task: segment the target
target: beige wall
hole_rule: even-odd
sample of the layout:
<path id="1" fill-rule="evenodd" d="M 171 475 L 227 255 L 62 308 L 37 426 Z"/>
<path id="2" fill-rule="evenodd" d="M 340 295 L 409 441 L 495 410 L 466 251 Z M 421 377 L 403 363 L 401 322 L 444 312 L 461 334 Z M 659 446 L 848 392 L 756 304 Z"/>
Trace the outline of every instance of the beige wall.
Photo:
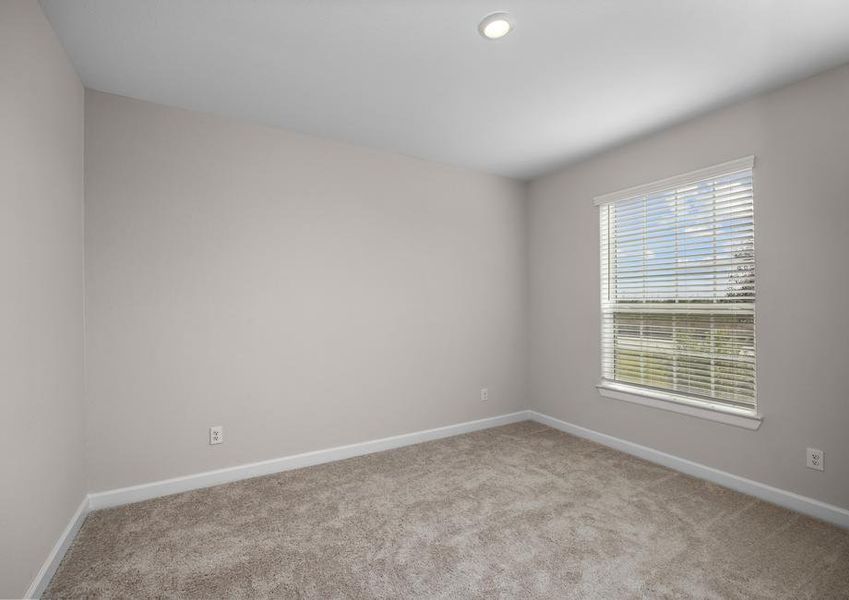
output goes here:
<path id="1" fill-rule="evenodd" d="M 84 497 L 83 427 L 83 88 L 36 1 L 3 0 L 0 4 L 0 286 L 0 414 L 3 434 L 0 438 L 0 598 L 21 597 Z"/>
<path id="2" fill-rule="evenodd" d="M 526 319 L 524 186 L 507 179 L 96 92 L 86 92 L 86 211 L 87 395 L 89 491 L 98 491 L 501 414 L 524 407 L 524 360 Z M 211 424 L 225 426 L 225 444 L 209 447 L 206 432 Z M 481 386 L 489 386 L 489 402 L 478 399 Z"/>
<path id="3" fill-rule="evenodd" d="M 530 374 L 532 407 L 554 417 L 834 504 L 849 508 L 849 309 L 849 68 L 844 67 L 630 144 L 533 182 L 530 193 Z M 757 291 L 758 402 L 765 421 L 755 432 L 598 396 L 594 386 L 599 377 L 599 242 L 597 209 L 592 205 L 594 196 L 751 154 L 756 155 L 755 184 Z M 818 447 L 825 451 L 825 473 L 805 469 L 805 446 Z"/>

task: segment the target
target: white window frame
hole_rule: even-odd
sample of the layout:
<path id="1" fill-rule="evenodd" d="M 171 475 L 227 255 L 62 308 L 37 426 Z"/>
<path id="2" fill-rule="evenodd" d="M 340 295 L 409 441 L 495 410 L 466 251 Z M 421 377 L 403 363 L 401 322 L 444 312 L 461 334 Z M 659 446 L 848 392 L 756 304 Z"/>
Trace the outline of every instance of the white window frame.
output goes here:
<path id="1" fill-rule="evenodd" d="M 683 414 L 752 430 L 758 429 L 764 417 L 756 410 L 751 410 L 672 391 L 659 390 L 602 379 L 596 386 L 601 396 Z M 746 157 L 649 183 L 594 197 L 594 204 L 598 206 L 647 194 L 657 193 L 668 189 L 687 185 L 699 181 L 750 168 L 754 172 L 754 155 Z M 604 344 L 602 340 L 601 349 L 602 353 L 601 360 L 603 365 Z M 757 280 L 757 269 L 755 269 L 755 280 Z"/>

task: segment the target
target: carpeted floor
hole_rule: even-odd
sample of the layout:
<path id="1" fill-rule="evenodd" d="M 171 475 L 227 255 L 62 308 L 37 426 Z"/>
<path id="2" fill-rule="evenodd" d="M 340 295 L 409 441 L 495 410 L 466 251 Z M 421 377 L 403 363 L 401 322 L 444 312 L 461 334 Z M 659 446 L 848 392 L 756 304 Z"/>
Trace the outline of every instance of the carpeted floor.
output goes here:
<path id="1" fill-rule="evenodd" d="M 849 599 L 849 532 L 528 421 L 516 424 L 343 461 L 91 513 L 44 596 L 50 598 L 588 598 L 596 599 L 675 598 Z"/>

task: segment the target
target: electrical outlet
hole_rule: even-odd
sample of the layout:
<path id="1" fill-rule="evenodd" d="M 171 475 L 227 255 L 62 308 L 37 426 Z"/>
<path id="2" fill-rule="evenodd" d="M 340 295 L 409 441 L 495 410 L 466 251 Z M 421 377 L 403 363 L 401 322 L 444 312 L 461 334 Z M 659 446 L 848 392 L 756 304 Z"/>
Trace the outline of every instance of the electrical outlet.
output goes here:
<path id="1" fill-rule="evenodd" d="M 820 471 L 824 471 L 824 454 L 822 450 L 813 448 L 807 448 L 806 455 L 806 466 L 809 468 Z"/>
<path id="2" fill-rule="evenodd" d="M 223 443 L 223 426 L 212 426 L 209 430 L 209 444 L 214 445 Z"/>
<path id="3" fill-rule="evenodd" d="M 484 402 L 488 401 L 489 393 L 489 392 L 488 388 L 481 388 L 480 391 L 480 399 L 483 403 Z"/>

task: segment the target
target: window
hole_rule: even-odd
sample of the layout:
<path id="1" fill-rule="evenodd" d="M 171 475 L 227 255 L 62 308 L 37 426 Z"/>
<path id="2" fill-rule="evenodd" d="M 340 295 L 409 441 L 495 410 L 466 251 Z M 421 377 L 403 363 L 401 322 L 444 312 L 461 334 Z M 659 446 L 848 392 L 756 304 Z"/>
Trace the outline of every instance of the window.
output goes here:
<path id="1" fill-rule="evenodd" d="M 720 412 L 744 415 L 756 414 L 755 287 L 752 156 L 648 185 L 596 198 L 600 211 L 602 351 L 602 388 Z"/>

